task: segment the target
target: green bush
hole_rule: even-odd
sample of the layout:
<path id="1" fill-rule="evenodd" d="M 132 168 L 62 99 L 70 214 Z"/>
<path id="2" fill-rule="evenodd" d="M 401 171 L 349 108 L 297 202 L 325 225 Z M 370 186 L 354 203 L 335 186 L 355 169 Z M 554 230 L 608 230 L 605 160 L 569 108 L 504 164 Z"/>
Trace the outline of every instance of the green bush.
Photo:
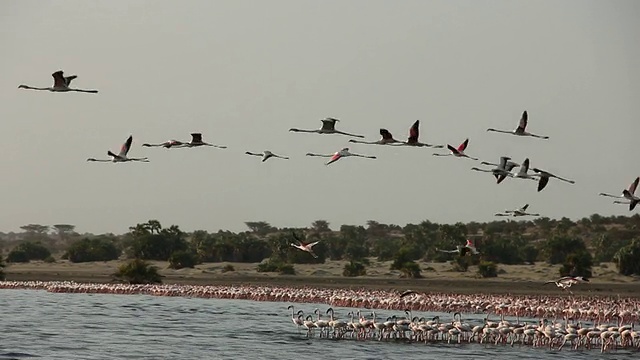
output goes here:
<path id="1" fill-rule="evenodd" d="M 640 239 L 634 239 L 632 243 L 619 249 L 618 251 L 614 256 L 614 260 L 620 274 L 629 276 L 630 275 L 640 275 Z"/>
<path id="2" fill-rule="evenodd" d="M 68 259 L 71 262 L 76 263 L 102 261 L 109 261 L 118 259 L 120 252 L 114 243 L 107 239 L 94 238 L 92 239 L 85 238 L 75 242 L 70 245 L 63 257 Z"/>
<path id="3" fill-rule="evenodd" d="M 162 276 L 158 273 L 158 268 L 140 259 L 134 259 L 118 267 L 118 270 L 112 275 L 117 279 L 132 284 L 149 284 L 162 283 Z"/>
<path id="4" fill-rule="evenodd" d="M 0 254 L 0 281 L 4 281 L 6 279 L 6 275 L 4 272 L 5 264 L 1 252 Z"/>
<path id="5" fill-rule="evenodd" d="M 497 267 L 495 263 L 494 262 L 486 261 L 481 261 L 478 267 L 478 273 L 484 278 L 493 277 L 497 277 Z"/>
<path id="6" fill-rule="evenodd" d="M 456 256 L 454 260 L 452 262 L 452 270 L 458 272 L 467 272 L 470 265 L 470 257 L 468 256 Z"/>
<path id="7" fill-rule="evenodd" d="M 366 275 L 366 269 L 364 264 L 360 262 L 352 261 L 347 264 L 345 264 L 343 271 L 343 276 L 348 277 L 353 277 L 362 276 Z"/>
<path id="8" fill-rule="evenodd" d="M 402 272 L 402 277 L 405 278 L 422 278 L 420 266 L 415 262 L 413 261 L 407 261 L 409 262 L 405 262 L 399 270 Z"/>
<path id="9" fill-rule="evenodd" d="M 50 256 L 51 256 L 51 251 L 39 243 L 25 242 L 15 247 L 8 255 L 6 260 L 9 262 L 18 263 L 23 262 L 21 263 L 28 262 L 34 260 L 44 260 Z"/>
<path id="10" fill-rule="evenodd" d="M 224 266 L 222 270 L 223 274 L 224 273 L 232 271 L 235 271 L 235 269 L 233 265 L 229 264 L 228 264 Z"/>
<path id="11" fill-rule="evenodd" d="M 18 249 L 12 249 L 7 256 L 7 262 L 12 263 L 26 263 L 30 261 L 30 260 L 27 254 L 24 250 Z"/>
<path id="12" fill-rule="evenodd" d="M 55 263 L 56 261 L 54 257 L 51 255 L 44 259 L 45 264 L 46 263 Z"/>
<path id="13" fill-rule="evenodd" d="M 279 272 L 280 274 L 291 275 L 295 275 L 295 270 L 293 265 L 277 260 L 271 260 L 261 263 L 257 266 L 257 272 Z"/>
<path id="14" fill-rule="evenodd" d="M 197 258 L 195 254 L 189 251 L 177 251 L 173 252 L 169 258 L 169 263 L 170 263 L 169 267 L 175 269 L 190 268 L 194 268 L 197 263 Z"/>
<path id="15" fill-rule="evenodd" d="M 559 271 L 561 276 L 581 276 L 589 278 L 592 276 L 592 257 L 590 253 L 585 250 L 581 250 L 568 255 Z"/>

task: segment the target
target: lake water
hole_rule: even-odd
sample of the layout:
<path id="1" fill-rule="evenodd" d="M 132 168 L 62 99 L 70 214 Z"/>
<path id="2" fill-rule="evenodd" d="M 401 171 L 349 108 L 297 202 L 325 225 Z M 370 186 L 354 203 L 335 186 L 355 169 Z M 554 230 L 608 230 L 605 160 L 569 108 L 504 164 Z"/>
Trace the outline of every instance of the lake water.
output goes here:
<path id="1" fill-rule="evenodd" d="M 317 338 L 306 339 L 304 330 L 299 333 L 291 321 L 291 313 L 286 303 L 170 297 L 158 297 L 143 295 L 71 294 L 27 290 L 0 290 L 0 360 L 15 359 L 260 359 L 298 360 L 308 358 L 319 359 L 466 359 L 583 359 L 607 359 L 640 358 L 639 353 L 623 350 L 603 354 L 598 350 L 573 350 L 566 348 L 560 351 L 516 345 L 512 346 L 477 344 L 435 344 L 321 339 Z M 323 304 L 295 304 L 296 308 L 310 315 L 317 306 L 324 314 L 328 306 Z M 424 313 L 414 312 L 414 316 L 432 317 L 440 314 L 442 322 L 451 320 L 451 314 Z M 482 322 L 483 315 L 465 315 L 464 320 L 473 326 Z M 377 311 L 380 322 L 393 315 L 404 316 L 401 312 Z M 336 317 L 348 320 L 347 313 L 352 309 L 335 307 Z"/>

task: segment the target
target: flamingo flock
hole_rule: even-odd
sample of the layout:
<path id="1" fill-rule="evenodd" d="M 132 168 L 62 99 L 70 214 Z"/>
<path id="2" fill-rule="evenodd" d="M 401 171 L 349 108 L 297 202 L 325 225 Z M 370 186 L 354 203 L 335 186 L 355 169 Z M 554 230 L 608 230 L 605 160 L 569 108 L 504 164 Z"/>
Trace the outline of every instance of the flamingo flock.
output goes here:
<path id="1" fill-rule="evenodd" d="M 534 180 L 538 182 L 537 191 L 539 192 L 546 188 L 552 178 L 570 184 L 575 184 L 574 180 L 559 176 L 547 170 L 536 167 L 531 168 L 533 173 L 529 173 L 530 165 L 530 159 L 526 158 L 521 165 L 511 161 L 509 156 L 501 156 L 498 165 L 483 161 L 480 165 L 492 165 L 496 167 L 488 169 L 473 166 L 470 170 L 491 173 L 496 179 L 496 183 L 500 184 L 507 178 Z M 426 143 L 419 140 L 420 132 L 420 120 L 416 120 L 409 129 L 409 134 L 406 141 L 397 140 L 387 128 L 379 128 L 380 139 L 371 141 L 350 139 L 349 143 L 357 144 L 399 146 L 407 146 L 421 148 L 442 148 L 446 146 Z M 65 76 L 63 70 L 57 70 L 52 75 L 54 82 L 52 87 L 36 87 L 25 85 L 18 85 L 19 89 L 41 90 L 53 92 L 71 92 L 98 93 L 98 90 L 79 89 L 70 87 L 73 80 L 78 79 L 77 75 Z M 191 133 L 191 141 L 184 141 L 172 139 L 161 143 L 143 143 L 142 147 L 161 147 L 166 149 L 189 148 L 207 146 L 226 150 L 227 146 L 208 143 L 204 141 L 201 133 Z M 290 128 L 289 131 L 294 133 L 331 134 L 343 135 L 348 137 L 364 139 L 363 135 L 337 130 L 336 126 L 340 119 L 333 117 L 327 117 L 320 120 L 322 124 L 319 129 L 308 129 Z M 125 162 L 149 162 L 148 157 L 134 158 L 127 157 L 133 140 L 130 135 L 118 154 L 108 151 L 109 159 L 88 158 L 87 161 L 120 163 Z M 549 136 L 536 134 L 526 131 L 530 121 L 528 113 L 525 109 L 521 115 L 518 125 L 514 130 L 502 130 L 488 127 L 487 132 L 503 133 L 523 137 L 530 137 L 548 140 Z M 351 151 L 349 147 L 344 147 L 334 152 L 327 154 L 308 152 L 305 156 L 330 158 L 324 165 L 330 165 L 341 159 L 349 157 L 356 157 L 376 160 L 378 156 L 361 154 Z M 640 202 L 640 197 L 635 196 L 638 177 L 629 189 L 623 191 L 622 196 L 600 193 L 600 195 L 617 198 L 614 204 L 624 204 L 629 205 L 629 210 L 633 211 Z M 466 154 L 469 144 L 469 138 L 467 138 L 457 147 L 447 144 L 448 153 L 433 153 L 432 156 L 465 158 L 476 161 L 480 159 Z M 288 155 L 277 155 L 268 149 L 261 152 L 245 151 L 246 155 L 261 157 L 263 163 L 269 159 L 276 158 L 290 160 Z M 517 167 L 521 168 L 515 175 L 512 170 Z"/>
<path id="2" fill-rule="evenodd" d="M 566 347 L 573 349 L 599 349 L 603 352 L 625 348 L 640 350 L 640 335 L 634 325 L 640 321 L 640 298 L 552 296 L 474 295 L 434 293 L 419 293 L 411 290 L 400 293 L 393 291 L 354 289 L 332 289 L 239 285 L 227 286 L 162 284 L 158 285 L 144 285 L 101 283 L 78 283 L 70 281 L 0 281 L 0 289 L 40 290 L 55 293 L 67 293 L 170 296 L 281 302 L 289 303 L 290 321 L 300 331 L 304 329 L 308 337 L 316 337 L 344 339 L 436 343 L 484 343 L 538 347 L 561 350 Z M 462 314 L 481 314 L 483 320 L 478 323 L 463 320 Z M 314 304 L 314 311 L 308 314 L 303 310 L 295 310 L 295 304 Z M 378 314 L 384 311 L 400 311 L 403 313 L 378 318 Z M 342 319 L 333 308 L 348 308 Z M 330 307 L 321 312 L 317 304 L 326 304 Z M 426 312 L 432 315 L 414 316 L 412 312 Z M 558 283 L 572 284 L 570 279 L 559 279 Z M 575 278 L 576 283 L 585 280 Z"/>

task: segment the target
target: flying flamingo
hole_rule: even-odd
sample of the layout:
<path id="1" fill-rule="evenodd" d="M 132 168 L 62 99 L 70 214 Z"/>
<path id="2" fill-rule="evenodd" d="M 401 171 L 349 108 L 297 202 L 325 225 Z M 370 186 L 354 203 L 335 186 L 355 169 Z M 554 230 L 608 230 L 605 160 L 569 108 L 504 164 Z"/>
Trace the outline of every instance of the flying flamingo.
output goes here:
<path id="1" fill-rule="evenodd" d="M 322 128 L 315 130 L 308 130 L 293 128 L 289 129 L 289 131 L 298 132 L 314 133 L 323 134 L 339 134 L 361 138 L 365 137 L 362 135 L 357 135 L 336 130 L 334 125 L 340 120 L 335 118 L 328 117 L 320 121 L 322 122 Z"/>
<path id="2" fill-rule="evenodd" d="M 399 143 L 404 143 L 401 141 L 397 141 L 399 140 L 394 139 L 392 135 L 387 129 L 381 128 L 379 132 L 382 137 L 380 140 L 371 142 L 352 139 L 349 140 L 349 142 L 356 143 L 364 144 L 383 145 Z"/>
<path id="3" fill-rule="evenodd" d="M 153 144 L 145 143 L 141 145 L 144 147 L 163 147 L 168 149 L 174 147 L 182 147 L 186 145 L 186 144 L 180 141 L 174 140 L 168 140 L 168 141 L 158 144 Z"/>
<path id="4" fill-rule="evenodd" d="M 476 167 L 472 167 L 471 170 L 477 171 L 488 172 L 493 174 L 497 181 L 497 184 L 499 184 L 509 175 L 511 170 L 516 166 L 518 166 L 518 164 L 508 161 L 512 158 L 503 156 L 500 158 L 500 162 L 496 168 L 487 170 L 488 169 L 481 169 Z M 483 162 L 484 164 L 495 165 L 491 163 Z"/>
<path id="5" fill-rule="evenodd" d="M 130 136 L 122 146 L 119 154 L 115 154 L 109 150 L 107 153 L 112 159 L 111 160 L 90 158 L 86 161 L 99 162 L 126 162 L 131 161 L 150 162 L 146 157 L 142 158 L 127 158 L 127 154 L 131 147 L 132 141 L 132 136 Z"/>
<path id="6" fill-rule="evenodd" d="M 553 283 L 558 287 L 568 291 L 571 292 L 569 289 L 571 286 L 576 284 L 590 281 L 586 278 L 581 276 L 566 276 L 557 280 L 553 280 L 545 282 L 543 285 Z"/>
<path id="7" fill-rule="evenodd" d="M 319 241 L 314 242 L 310 243 L 305 243 L 301 241 L 299 237 L 294 233 L 296 232 L 292 232 L 292 234 L 294 238 L 298 243 L 299 244 L 290 243 L 290 245 L 303 251 L 305 251 L 311 254 L 314 258 L 318 258 L 318 256 L 313 252 L 312 247 L 319 243 Z"/>
<path id="8" fill-rule="evenodd" d="M 248 151 L 244 153 L 248 155 L 258 156 L 262 157 L 262 162 L 264 162 L 270 158 L 274 158 L 289 159 L 289 157 L 281 156 L 275 154 L 270 151 L 266 150 L 262 152 L 264 153 L 254 153 Z"/>
<path id="9" fill-rule="evenodd" d="M 640 198 L 635 195 L 635 192 L 639 182 L 640 182 L 640 177 L 637 177 L 634 181 L 629 187 L 628 189 L 623 190 L 623 196 L 617 196 L 609 194 L 603 193 L 598 194 L 604 196 L 616 198 L 629 200 L 629 202 L 621 201 L 614 201 L 614 203 L 619 204 L 629 204 L 629 211 L 632 211 L 636 207 L 639 202 L 640 204 Z"/>
<path id="10" fill-rule="evenodd" d="M 435 153 L 432 155 L 437 156 L 447 156 L 464 157 L 469 158 L 473 160 L 479 160 L 476 158 L 472 157 L 465 154 L 464 151 L 467 148 L 469 141 L 468 137 L 464 142 L 459 145 L 458 148 L 455 148 L 449 144 L 447 144 L 447 147 L 451 152 L 447 154 L 441 154 Z"/>
<path id="11" fill-rule="evenodd" d="M 367 158 L 372 159 L 377 159 L 377 157 L 373 156 L 357 154 L 349 152 L 349 148 L 343 148 L 343 149 L 333 154 L 325 154 L 307 153 L 306 156 L 324 157 L 328 157 L 332 158 L 324 165 L 329 165 L 334 162 L 342 158 L 351 156 Z"/>
<path id="12" fill-rule="evenodd" d="M 419 142 L 419 120 L 416 120 L 413 124 L 409 130 L 408 140 L 406 141 L 394 146 L 408 146 L 423 147 L 442 148 L 445 146 L 441 145 L 433 145 Z"/>
<path id="13" fill-rule="evenodd" d="M 548 172 L 537 168 L 533 168 L 533 171 L 537 173 L 540 178 L 538 183 L 538 187 L 537 191 L 539 192 L 543 190 L 549 181 L 551 177 L 567 182 L 571 184 L 575 184 L 575 181 L 567 179 L 560 177 Z"/>
<path id="14" fill-rule="evenodd" d="M 460 256 L 464 256 L 469 253 L 475 255 L 479 254 L 479 252 L 472 242 L 471 241 L 467 239 L 466 243 L 464 246 L 458 245 L 456 246 L 456 250 L 442 250 L 436 249 L 437 251 L 447 253 L 459 253 Z"/>
<path id="15" fill-rule="evenodd" d="M 538 174 L 530 174 L 528 173 L 530 162 L 529 158 L 526 158 L 520 167 L 520 170 L 514 175 L 510 174 L 509 176 L 516 178 L 524 179 L 537 180 Z"/>
<path id="16" fill-rule="evenodd" d="M 515 217 L 522 216 L 540 216 L 539 214 L 535 213 L 527 213 L 526 211 L 529 205 L 530 204 L 526 204 L 522 207 L 514 210 L 505 210 L 504 212 L 495 214 L 495 216 L 511 216 Z"/>
<path id="17" fill-rule="evenodd" d="M 544 139 L 549 139 L 549 137 L 547 136 L 536 135 L 525 131 L 527 125 L 528 119 L 528 115 L 526 109 L 523 113 L 518 126 L 514 131 L 499 130 L 490 128 L 486 130 L 490 132 L 495 132 L 506 133 L 519 136 L 529 136 Z"/>
<path id="18" fill-rule="evenodd" d="M 64 77 L 62 69 L 53 73 L 52 75 L 54 79 L 54 85 L 51 87 L 47 87 L 41 88 L 24 85 L 19 85 L 18 89 L 19 88 L 35 90 L 44 90 L 54 92 L 67 92 L 72 91 L 76 92 L 93 93 L 98 93 L 98 90 L 87 90 L 70 88 L 69 86 L 72 80 L 76 79 L 78 77 L 75 75 Z"/>
<path id="19" fill-rule="evenodd" d="M 202 139 L 202 134 L 200 133 L 191 133 L 192 138 L 190 142 L 184 144 L 185 147 L 187 147 L 210 146 L 225 149 L 227 148 L 227 146 L 217 145 L 212 144 L 204 142 Z"/>

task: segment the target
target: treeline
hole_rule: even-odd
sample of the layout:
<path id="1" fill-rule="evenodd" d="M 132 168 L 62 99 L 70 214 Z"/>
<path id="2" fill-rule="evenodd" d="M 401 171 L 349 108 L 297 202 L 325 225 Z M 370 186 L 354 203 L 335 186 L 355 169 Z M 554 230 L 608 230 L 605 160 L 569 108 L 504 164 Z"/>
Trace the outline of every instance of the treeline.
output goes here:
<path id="1" fill-rule="evenodd" d="M 420 277 L 423 270 L 415 261 L 420 260 L 440 262 L 451 261 L 453 270 L 467 271 L 470 265 L 477 265 L 481 276 L 497 276 L 496 264 L 529 264 L 541 261 L 562 265 L 560 275 L 580 275 L 590 277 L 592 264 L 615 261 L 620 273 L 625 275 L 640 274 L 640 215 L 605 217 L 596 214 L 575 222 L 567 218 L 558 219 L 540 218 L 530 221 L 499 221 L 480 223 L 437 224 L 429 221 L 401 226 L 370 221 L 364 226 L 343 225 L 337 230 L 332 230 L 325 220 L 317 220 L 307 229 L 276 228 L 265 222 L 247 222 L 248 231 L 237 233 L 222 230 L 212 234 L 201 230 L 185 233 L 176 225 L 165 227 L 155 220 L 133 226 L 128 233 L 119 236 L 111 234 L 81 236 L 73 232 L 72 225 L 57 226 L 55 235 L 47 235 L 47 226 L 32 224 L 26 226 L 34 237 L 13 247 L 6 257 L 8 263 L 36 260 L 55 261 L 50 252 L 64 244 L 63 258 L 73 262 L 107 261 L 119 258 L 168 261 L 173 268 L 192 267 L 203 262 L 235 262 L 258 263 L 257 271 L 275 271 L 285 274 L 295 274 L 295 264 L 308 263 L 323 263 L 327 260 L 349 260 L 343 271 L 345 276 L 365 276 L 369 258 L 375 257 L 380 261 L 392 261 L 390 267 L 401 272 L 405 277 Z M 437 250 L 452 250 L 465 243 L 466 239 L 471 239 L 482 254 L 475 256 L 461 256 Z M 313 249 L 318 259 L 289 245 L 294 241 L 293 232 L 305 242 L 320 241 Z"/>

